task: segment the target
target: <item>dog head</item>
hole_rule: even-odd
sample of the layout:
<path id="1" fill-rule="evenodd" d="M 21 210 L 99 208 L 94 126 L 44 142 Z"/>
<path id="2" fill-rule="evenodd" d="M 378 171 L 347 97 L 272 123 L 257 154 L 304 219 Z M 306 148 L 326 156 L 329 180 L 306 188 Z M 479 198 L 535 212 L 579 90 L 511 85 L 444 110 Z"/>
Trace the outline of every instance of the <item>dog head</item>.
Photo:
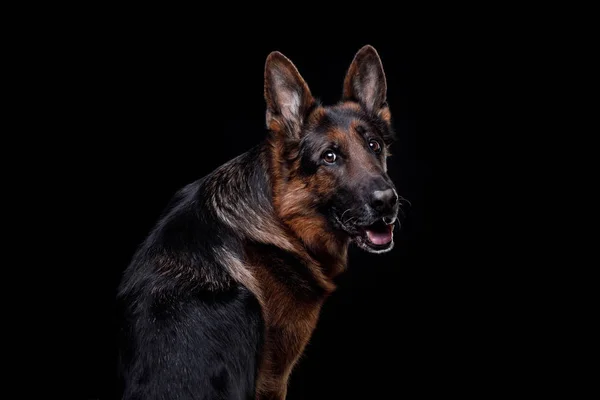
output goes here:
<path id="1" fill-rule="evenodd" d="M 274 182 L 274 202 L 278 214 L 304 242 L 315 248 L 327 247 L 333 252 L 336 245 L 350 239 L 367 252 L 379 253 L 389 251 L 393 246 L 393 231 L 399 208 L 399 196 L 387 173 L 386 158 L 390 155 L 389 148 L 394 139 L 390 112 L 386 100 L 386 79 L 379 55 L 373 47 L 365 46 L 357 52 L 347 72 L 340 103 L 330 106 L 322 106 L 313 97 L 308 86 L 292 62 L 279 52 L 273 52 L 267 58 L 265 70 L 265 96 L 267 107 L 266 119 L 270 134 L 271 153 Z"/>

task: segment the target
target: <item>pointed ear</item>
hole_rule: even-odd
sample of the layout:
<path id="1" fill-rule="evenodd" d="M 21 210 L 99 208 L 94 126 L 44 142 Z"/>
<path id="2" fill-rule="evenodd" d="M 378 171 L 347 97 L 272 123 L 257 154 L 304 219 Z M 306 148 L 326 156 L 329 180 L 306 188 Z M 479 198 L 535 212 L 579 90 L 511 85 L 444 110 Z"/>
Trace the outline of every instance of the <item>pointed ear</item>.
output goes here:
<path id="1" fill-rule="evenodd" d="M 265 67 L 264 84 L 264 94 L 267 106 L 267 111 L 266 115 L 267 123 L 267 127 L 272 130 L 287 130 L 288 134 L 299 137 L 300 131 L 305 118 L 308 112 L 315 102 L 307 85 L 292 62 L 282 54 L 278 52 L 272 52 L 267 58 Z"/>
<path id="2" fill-rule="evenodd" d="M 371 45 L 366 45 L 357 52 L 348 70 L 344 81 L 343 98 L 344 101 L 354 101 L 359 103 L 369 111 L 376 113 L 386 105 L 386 90 L 387 92 L 386 80 L 383 68 L 380 58 L 376 50 Z"/>

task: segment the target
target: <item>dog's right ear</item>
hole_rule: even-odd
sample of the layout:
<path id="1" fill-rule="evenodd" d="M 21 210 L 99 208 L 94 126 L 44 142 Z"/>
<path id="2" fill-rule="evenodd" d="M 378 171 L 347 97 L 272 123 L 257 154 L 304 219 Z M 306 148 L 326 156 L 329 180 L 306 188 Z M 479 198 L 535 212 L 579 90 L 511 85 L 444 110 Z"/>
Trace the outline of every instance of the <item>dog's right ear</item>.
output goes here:
<path id="1" fill-rule="evenodd" d="M 313 105 L 315 101 L 311 94 L 308 86 L 292 62 L 280 52 L 275 51 L 269 54 L 266 61 L 264 80 L 264 94 L 267 106 L 266 120 L 268 128 L 273 131 L 284 131 L 295 138 L 299 138 L 301 128 L 309 110 Z"/>
<path id="2" fill-rule="evenodd" d="M 361 104 L 370 112 L 377 113 L 381 111 L 386 105 L 386 89 L 387 91 L 386 79 L 381 60 L 376 50 L 371 45 L 366 45 L 357 52 L 348 70 L 344 81 L 343 100 L 355 101 Z"/>

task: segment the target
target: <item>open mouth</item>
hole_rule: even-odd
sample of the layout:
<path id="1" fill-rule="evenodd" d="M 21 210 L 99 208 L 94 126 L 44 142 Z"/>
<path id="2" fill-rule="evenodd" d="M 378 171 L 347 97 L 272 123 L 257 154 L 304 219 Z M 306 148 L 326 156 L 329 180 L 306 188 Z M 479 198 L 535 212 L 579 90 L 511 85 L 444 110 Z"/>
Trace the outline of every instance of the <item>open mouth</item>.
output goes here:
<path id="1" fill-rule="evenodd" d="M 393 224 L 386 224 L 382 221 L 378 222 L 365 228 L 366 236 L 370 243 L 377 246 L 381 246 L 388 245 L 393 239 Z"/>
<path id="2" fill-rule="evenodd" d="M 387 224 L 381 220 L 369 226 L 363 227 L 355 239 L 355 240 L 358 245 L 366 250 L 371 251 L 378 252 L 390 250 L 393 246 L 393 234 L 394 224 Z"/>

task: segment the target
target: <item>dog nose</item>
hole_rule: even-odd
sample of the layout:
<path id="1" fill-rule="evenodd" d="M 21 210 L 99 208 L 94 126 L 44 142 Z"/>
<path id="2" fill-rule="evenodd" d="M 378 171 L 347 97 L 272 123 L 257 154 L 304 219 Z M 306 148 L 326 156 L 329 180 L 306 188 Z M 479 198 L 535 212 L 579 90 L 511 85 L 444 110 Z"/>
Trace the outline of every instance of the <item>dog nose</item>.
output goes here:
<path id="1" fill-rule="evenodd" d="M 382 190 L 375 190 L 372 195 L 372 199 L 371 204 L 374 209 L 378 211 L 384 211 L 387 209 L 393 208 L 398 200 L 398 198 L 395 192 L 392 188 Z"/>

